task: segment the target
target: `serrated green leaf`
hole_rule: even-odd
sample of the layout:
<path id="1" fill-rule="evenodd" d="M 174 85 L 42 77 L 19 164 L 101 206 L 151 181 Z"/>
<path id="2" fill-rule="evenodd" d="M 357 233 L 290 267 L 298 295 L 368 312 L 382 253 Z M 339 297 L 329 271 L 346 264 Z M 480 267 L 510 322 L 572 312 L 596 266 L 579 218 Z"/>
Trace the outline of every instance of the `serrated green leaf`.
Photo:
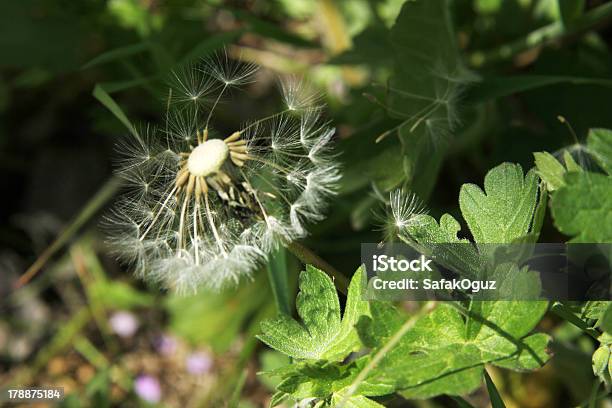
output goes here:
<path id="1" fill-rule="evenodd" d="M 297 400 L 309 398 L 328 398 L 333 394 L 348 388 L 368 361 L 368 357 L 363 357 L 348 364 L 329 363 L 321 361 L 313 363 L 309 362 L 296 362 L 283 372 L 283 379 L 277 389 Z M 393 389 L 389 383 L 373 381 L 368 379 L 360 384 L 354 395 L 378 396 L 392 393 Z"/>
<path id="2" fill-rule="evenodd" d="M 541 367 L 551 357 L 548 351 L 548 347 L 552 339 L 550 336 L 544 333 L 537 333 L 524 338 L 519 348 L 518 353 L 506 359 L 499 360 L 494 362 L 494 365 L 505 368 L 517 371 L 522 371 L 533 370 Z"/>
<path id="3" fill-rule="evenodd" d="M 608 174 L 612 176 L 612 131 L 607 129 L 590 129 L 587 139 L 587 145 L 591 154 L 592 154 L 598 163 Z"/>
<path id="4" fill-rule="evenodd" d="M 375 348 L 381 347 L 400 328 L 403 322 L 403 318 L 396 308 L 387 302 L 370 301 L 370 310 L 371 316 L 361 316 L 357 324 L 357 331 L 362 342 L 366 347 Z"/>
<path id="5" fill-rule="evenodd" d="M 600 319 L 608 308 L 609 302 L 607 301 L 587 301 L 583 307 L 581 313 L 581 318 L 592 319 L 596 320 Z"/>
<path id="6" fill-rule="evenodd" d="M 555 225 L 561 232 L 572 237 L 571 242 L 589 242 L 593 243 L 600 242 L 612 242 L 612 190 L 612 177 L 608 177 L 601 174 L 586 172 L 579 173 L 568 173 L 565 177 L 565 186 L 556 191 L 551 200 L 551 209 Z"/>
<path id="7" fill-rule="evenodd" d="M 477 243 L 508 243 L 516 241 L 524 237 L 529 233 L 537 201 L 538 189 L 537 174 L 532 170 L 523 178 L 523 170 L 519 164 L 504 163 L 489 171 L 485 177 L 484 186 L 484 191 L 474 184 L 463 184 L 460 193 L 459 202 L 462 213 Z"/>
<path id="8" fill-rule="evenodd" d="M 455 271 L 459 271 L 466 276 L 477 276 L 478 272 L 481 268 L 481 260 L 474 246 L 467 239 L 459 239 L 457 235 L 460 229 L 460 224 L 455 218 L 448 214 L 443 214 L 440 219 L 439 223 L 432 217 L 428 215 L 420 215 L 406 228 L 408 236 L 404 237 L 408 244 L 416 243 L 416 248 L 435 257 L 438 263 Z M 451 244 L 447 246 L 441 245 L 446 243 Z"/>
<path id="9" fill-rule="evenodd" d="M 323 272 L 311 266 L 307 266 L 306 270 L 300 276 L 300 292 L 296 300 L 298 314 L 303 321 L 303 325 L 286 315 L 281 315 L 275 319 L 265 321 L 261 324 L 263 333 L 259 339 L 273 348 L 294 358 L 312 360 L 342 361 L 350 352 L 357 350 L 361 344 L 355 328 L 360 316 L 369 314 L 368 302 L 361 300 L 364 282 L 364 274 L 362 268 L 358 269 L 351 280 L 343 319 L 340 318 L 340 305 L 334 285 L 330 278 Z"/>
<path id="10" fill-rule="evenodd" d="M 534 360 L 538 367 L 545 363 L 549 357 L 546 352 L 547 336 L 539 335 L 523 338 L 537 323 L 546 309 L 545 302 L 473 302 L 474 306 L 470 312 L 470 317 L 466 323 L 459 312 L 448 304 L 441 304 L 431 313 L 420 320 L 382 360 L 379 367 L 369 379 L 371 381 L 377 377 L 394 380 L 395 387 L 400 390 L 402 395 L 413 398 L 429 398 L 440 394 L 455 395 L 462 395 L 471 391 L 480 385 L 482 378 L 482 371 L 485 363 L 492 363 L 518 369 L 535 368 Z"/>

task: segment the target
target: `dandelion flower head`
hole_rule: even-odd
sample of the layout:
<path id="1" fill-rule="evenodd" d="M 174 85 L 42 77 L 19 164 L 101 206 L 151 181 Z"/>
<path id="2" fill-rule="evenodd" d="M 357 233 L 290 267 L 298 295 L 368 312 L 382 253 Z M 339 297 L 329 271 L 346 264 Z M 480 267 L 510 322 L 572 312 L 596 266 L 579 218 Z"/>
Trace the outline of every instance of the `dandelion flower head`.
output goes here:
<path id="1" fill-rule="evenodd" d="M 133 265 L 138 275 L 180 292 L 195 292 L 199 287 L 219 288 L 251 274 L 274 248 L 307 235 L 307 223 L 322 219 L 328 196 L 333 195 L 340 176 L 331 145 L 334 129 L 321 119 L 322 109 L 312 92 L 295 80 L 281 82 L 284 106 L 273 114 L 248 122 L 225 134 L 214 129 L 215 115 L 220 108 L 232 110 L 232 105 L 224 105 L 224 100 L 233 88 L 243 87 L 254 81 L 257 66 L 234 63 L 223 53 L 172 73 L 165 122 L 158 128 L 148 127 L 119 144 L 118 174 L 126 181 L 127 189 L 107 219 L 111 230 L 111 243 L 120 257 Z"/>

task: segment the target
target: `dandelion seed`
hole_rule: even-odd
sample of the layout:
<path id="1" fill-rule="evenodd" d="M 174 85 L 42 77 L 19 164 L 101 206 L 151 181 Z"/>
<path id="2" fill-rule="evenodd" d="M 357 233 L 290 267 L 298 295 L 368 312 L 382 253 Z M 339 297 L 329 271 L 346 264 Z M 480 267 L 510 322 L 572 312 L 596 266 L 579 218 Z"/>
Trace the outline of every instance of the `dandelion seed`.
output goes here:
<path id="1" fill-rule="evenodd" d="M 389 200 L 386 211 L 377 217 L 382 220 L 383 228 L 386 236 L 386 240 L 391 242 L 397 240 L 399 234 L 405 233 L 408 227 L 419 222 L 420 216 L 427 213 L 427 209 L 421 199 L 413 193 L 403 191 L 398 189 L 393 191 L 389 194 Z"/>
<path id="2" fill-rule="evenodd" d="M 143 134 L 123 142 L 119 147 L 124 151 L 119 163 L 119 172 L 129 187 L 109 216 L 113 246 L 121 258 L 132 264 L 137 274 L 180 292 L 194 292 L 201 287 L 217 289 L 249 276 L 274 248 L 306 235 L 308 223 L 322 219 L 328 197 L 335 193 L 340 174 L 331 146 L 334 131 L 321 117 L 321 107 L 315 104 L 316 98 L 299 94 L 303 88 L 297 84 L 283 88 L 286 107 L 272 115 L 244 124 L 225 136 L 216 133 L 211 125 L 215 110 L 229 88 L 246 84 L 253 80 L 255 66 L 232 63 L 224 52 L 192 69 L 186 77 L 179 71 L 172 82 L 166 122 L 162 129 L 146 128 Z M 210 104 L 185 104 L 191 95 L 204 98 L 204 94 Z"/>

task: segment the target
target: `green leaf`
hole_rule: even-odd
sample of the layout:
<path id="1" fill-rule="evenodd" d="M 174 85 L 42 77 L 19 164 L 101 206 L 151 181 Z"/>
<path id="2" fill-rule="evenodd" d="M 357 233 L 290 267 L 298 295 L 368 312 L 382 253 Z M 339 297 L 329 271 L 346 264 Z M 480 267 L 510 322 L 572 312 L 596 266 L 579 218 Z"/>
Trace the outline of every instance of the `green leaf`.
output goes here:
<path id="1" fill-rule="evenodd" d="M 601 318 L 607 309 L 610 303 L 607 301 L 587 301 L 582 310 L 581 317 L 588 319 L 593 319 L 597 320 Z"/>
<path id="2" fill-rule="evenodd" d="M 601 174 L 586 172 L 579 173 L 568 173 L 565 177 L 565 185 L 555 192 L 551 200 L 551 208 L 555 226 L 564 234 L 573 237 L 570 242 L 612 242 L 612 199 L 612 177 L 608 177 Z"/>
<path id="3" fill-rule="evenodd" d="M 562 21 L 564 26 L 568 27 L 572 25 L 572 23 L 582 15 L 585 7 L 585 0 L 558 0 L 558 3 Z"/>
<path id="4" fill-rule="evenodd" d="M 444 139 L 451 133 L 457 122 L 457 97 L 465 83 L 471 78 L 461 64 L 450 15 L 448 0 L 418 0 L 405 2 L 390 33 L 390 41 L 393 51 L 395 67 L 388 88 L 388 113 L 401 121 L 399 125 L 387 131 L 391 135 L 399 135 L 395 148 L 384 153 L 388 155 L 380 169 L 389 175 L 378 182 L 379 189 L 387 191 L 404 183 L 425 200 L 431 192 L 448 147 Z"/>
<path id="5" fill-rule="evenodd" d="M 612 176 L 612 131 L 607 129 L 590 129 L 587 139 L 587 145 L 591 154 L 592 154 L 598 163 L 608 174 Z"/>
<path id="6" fill-rule="evenodd" d="M 524 237 L 529 233 L 537 201 L 538 191 L 537 174 L 532 170 L 523 178 L 523 170 L 519 164 L 504 163 L 489 171 L 485 177 L 484 186 L 484 191 L 474 184 L 464 184 L 461 189 L 459 200 L 461 211 L 477 243 L 508 243 L 516 241 Z"/>
<path id="7" fill-rule="evenodd" d="M 601 329 L 605 331 L 607 333 L 612 334 L 612 304 L 609 304 L 605 312 L 601 318 L 600 322 L 598 322 Z"/>
<path id="8" fill-rule="evenodd" d="M 567 170 L 563 166 L 554 156 L 547 152 L 535 152 L 534 157 L 538 175 L 542 180 L 546 182 L 546 186 L 549 191 L 553 191 L 564 185 L 563 177 Z"/>
<path id="9" fill-rule="evenodd" d="M 471 310 L 469 315 L 478 319 L 470 318 L 466 323 L 456 308 L 448 304 L 441 304 L 431 313 L 420 320 L 383 359 L 368 381 L 373 381 L 377 378 L 393 379 L 397 388 L 403 396 L 411 398 L 429 398 L 440 394 L 455 395 L 463 395 L 478 387 L 481 383 L 484 364 L 501 362 L 510 367 L 509 359 L 514 357 L 525 363 L 522 350 L 529 350 L 544 358 L 539 363 L 538 367 L 547 361 L 546 347 L 548 336 L 539 334 L 536 342 L 529 337 L 523 339 L 524 335 L 531 331 L 546 309 L 537 302 L 473 302 L 478 304 L 478 310 Z M 541 339 L 547 339 L 543 345 Z"/>
<path id="10" fill-rule="evenodd" d="M 582 167 L 576 163 L 576 162 L 571 154 L 568 150 L 564 150 L 563 156 L 567 170 L 567 171 L 572 172 L 579 172 L 583 171 Z"/>
<path id="11" fill-rule="evenodd" d="M 380 347 L 389 340 L 392 335 L 399 330 L 403 322 L 402 316 L 394 306 L 387 302 L 370 301 L 370 310 L 371 316 L 361 316 L 357 325 L 357 330 L 362 343 L 369 348 L 376 348 Z"/>
<path id="12" fill-rule="evenodd" d="M 366 397 L 359 395 L 353 395 L 346 399 L 345 392 L 341 391 L 333 394 L 331 403 L 330 407 L 337 407 L 341 406 L 347 408 L 383 408 L 384 406 Z"/>
<path id="13" fill-rule="evenodd" d="M 532 335 L 525 337 L 519 347 L 518 353 L 508 358 L 496 361 L 494 365 L 516 371 L 524 371 L 533 370 L 541 367 L 544 363 L 548 361 L 550 357 L 548 350 L 548 347 L 552 339 L 547 334 L 541 333 L 537 333 Z"/>
<path id="14" fill-rule="evenodd" d="M 276 318 L 262 322 L 262 335 L 258 336 L 260 340 L 275 349 L 296 359 L 339 361 L 343 360 L 349 353 L 358 349 L 361 345 L 355 326 L 361 316 L 370 314 L 367 301 L 360 300 L 365 283 L 363 268 L 358 269 L 354 275 L 349 286 L 347 301 L 343 319 L 340 318 L 340 305 L 334 284 L 325 273 L 311 266 L 307 266 L 307 270 L 301 273 L 299 285 L 300 289 L 296 303 L 298 314 L 302 320 L 303 325 L 288 316 L 282 315 Z"/>
<path id="15" fill-rule="evenodd" d="M 534 155 L 538 176 L 546 183 L 546 187 L 548 191 L 554 191 L 565 185 L 564 177 L 567 172 L 580 172 L 584 170 L 577 164 L 568 150 L 563 150 L 563 159 L 565 163 L 565 167 L 552 155 L 547 152 L 535 152 Z"/>
<path id="16" fill-rule="evenodd" d="M 288 367 L 267 374 L 271 376 L 281 376 L 282 380 L 277 387 L 279 391 L 292 398 L 298 400 L 309 398 L 320 398 L 325 399 L 342 390 L 347 390 L 368 361 L 369 357 L 365 356 L 348 364 L 329 363 L 324 361 L 313 362 L 297 362 Z M 388 383 L 368 380 L 361 382 L 354 395 L 378 396 L 392 393 L 393 389 Z"/>

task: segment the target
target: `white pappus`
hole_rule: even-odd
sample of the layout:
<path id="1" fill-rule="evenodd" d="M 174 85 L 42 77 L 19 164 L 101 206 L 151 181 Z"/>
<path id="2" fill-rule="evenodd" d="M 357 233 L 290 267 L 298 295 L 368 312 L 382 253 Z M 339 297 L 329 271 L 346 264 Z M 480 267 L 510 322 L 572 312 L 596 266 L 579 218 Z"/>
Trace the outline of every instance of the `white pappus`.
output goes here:
<path id="1" fill-rule="evenodd" d="M 171 81 L 165 123 L 161 128 L 148 127 L 119 144 L 118 174 L 125 180 L 126 190 L 107 218 L 111 233 L 110 243 L 119 257 L 133 265 L 138 275 L 180 292 L 192 293 L 201 287 L 216 288 L 235 283 L 258 267 L 275 247 L 306 236 L 308 222 L 322 220 L 328 197 L 334 194 L 340 175 L 331 144 L 334 129 L 321 119 L 322 108 L 318 99 L 295 80 L 285 81 L 282 86 L 285 108 L 267 117 L 238 126 L 233 132 L 221 135 L 212 128 L 213 114 L 230 89 L 253 82 L 256 65 L 232 63 L 224 52 L 174 73 Z"/>

